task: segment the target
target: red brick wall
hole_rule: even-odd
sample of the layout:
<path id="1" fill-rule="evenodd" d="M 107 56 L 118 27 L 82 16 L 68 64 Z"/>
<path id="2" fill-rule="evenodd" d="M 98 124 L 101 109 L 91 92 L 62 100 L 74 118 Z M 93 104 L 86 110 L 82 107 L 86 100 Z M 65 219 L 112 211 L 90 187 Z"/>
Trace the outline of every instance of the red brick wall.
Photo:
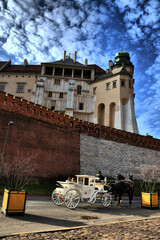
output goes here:
<path id="1" fill-rule="evenodd" d="M 75 118 L 67 116 L 67 115 L 49 110 L 42 106 L 34 104 L 23 99 L 21 99 L 10 94 L 6 94 L 0 91 L 0 109 L 3 109 L 13 113 L 17 113 L 18 115 L 25 116 L 31 119 L 35 119 L 39 120 L 39 124 L 41 122 L 54 124 L 56 126 L 76 133 L 84 133 L 88 135 L 113 141 L 118 142 L 125 143 L 136 146 L 155 150 L 160 151 L 160 139 L 156 139 L 150 136 L 144 136 L 137 134 L 124 131 L 113 128 L 107 127 L 92 123 L 84 121 L 79 120 Z"/>
<path id="2" fill-rule="evenodd" d="M 0 109 L 0 152 L 2 154 L 7 130 L 7 125 L 9 121 L 13 121 L 14 125 L 10 127 L 7 144 L 5 161 L 12 161 L 12 156 L 17 154 L 17 150 L 24 154 L 30 153 L 33 154 L 37 154 L 34 161 L 36 162 L 37 166 L 36 170 L 33 175 L 40 178 L 55 178 L 59 179 L 62 177 L 73 176 L 79 173 L 80 169 L 80 137 L 78 133 L 61 128 L 49 123 L 45 123 L 41 121 L 21 115 L 15 112 L 11 112 Z"/>

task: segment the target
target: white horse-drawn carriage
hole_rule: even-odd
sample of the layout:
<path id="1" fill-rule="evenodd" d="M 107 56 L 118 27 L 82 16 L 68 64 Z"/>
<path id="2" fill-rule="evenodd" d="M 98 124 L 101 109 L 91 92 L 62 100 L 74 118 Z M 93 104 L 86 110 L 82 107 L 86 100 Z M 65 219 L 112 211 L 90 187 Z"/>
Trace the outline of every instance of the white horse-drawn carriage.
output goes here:
<path id="1" fill-rule="evenodd" d="M 76 175 L 77 181 L 75 182 L 66 182 L 58 181 L 59 187 L 58 187 L 53 191 L 52 195 L 52 199 L 53 203 L 59 206 L 63 205 L 64 203 L 66 207 L 70 209 L 73 209 L 77 207 L 80 201 L 82 201 L 80 202 L 86 201 L 91 204 L 95 203 L 97 198 L 98 198 L 102 201 L 101 202 L 104 207 L 108 207 L 111 203 L 112 197 L 110 193 L 106 190 L 104 190 L 104 183 L 98 182 L 96 181 L 98 180 L 95 176 L 83 175 Z"/>

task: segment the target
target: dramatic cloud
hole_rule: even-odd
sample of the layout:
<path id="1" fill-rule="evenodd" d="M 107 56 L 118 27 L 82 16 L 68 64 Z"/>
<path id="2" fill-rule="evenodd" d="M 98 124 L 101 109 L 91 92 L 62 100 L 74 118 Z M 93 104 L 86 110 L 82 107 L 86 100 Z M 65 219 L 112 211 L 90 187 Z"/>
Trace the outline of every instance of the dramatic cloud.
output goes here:
<path id="1" fill-rule="evenodd" d="M 85 58 L 88 58 L 89 63 L 95 63 L 105 69 L 108 68 L 108 59 L 114 60 L 114 55 L 122 48 L 130 53 L 131 60 L 135 66 L 135 91 L 136 95 L 135 102 L 136 112 L 140 133 L 144 134 L 148 133 L 160 139 L 160 89 L 160 44 L 159 40 L 160 30 L 160 4 L 159 0 L 117 0 L 113 1 L 107 0 L 63 0 L 59 1 L 43 0 L 0 0 L 0 51 L 1 61 L 11 58 L 13 63 L 22 63 L 24 58 L 27 58 L 30 63 L 48 62 L 61 59 L 63 54 L 64 49 L 73 56 L 75 49 L 78 53 L 78 60 L 83 63 Z"/>

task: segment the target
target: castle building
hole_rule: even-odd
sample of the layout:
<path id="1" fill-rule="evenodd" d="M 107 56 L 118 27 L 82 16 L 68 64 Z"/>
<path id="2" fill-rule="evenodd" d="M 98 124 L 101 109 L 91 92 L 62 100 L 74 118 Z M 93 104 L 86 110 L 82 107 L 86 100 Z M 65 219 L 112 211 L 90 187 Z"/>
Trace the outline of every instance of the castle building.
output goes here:
<path id="1" fill-rule="evenodd" d="M 121 51 L 116 54 L 114 64 L 110 59 L 109 63 L 109 67 L 106 71 L 96 65 L 89 65 L 86 58 L 84 65 L 76 60 L 77 52 L 74 52 L 74 59 L 66 55 L 66 51 L 64 51 L 63 59 L 49 63 L 41 63 L 41 65 L 28 65 L 27 60 L 24 61 L 24 65 L 12 66 L 10 61 L 5 63 L 0 62 L 0 90 L 5 91 L 20 97 L 31 101 L 37 104 L 42 105 L 54 111 L 58 111 L 78 119 L 95 123 L 135 133 L 139 133 L 138 132 L 134 108 L 134 78 L 133 80 L 134 67 L 130 60 L 129 53 Z"/>
<path id="2" fill-rule="evenodd" d="M 109 68 L 106 73 L 102 75 L 97 77 L 92 81 L 90 82 L 91 96 L 95 97 L 94 105 L 93 122 L 108 126 L 119 129 L 124 130 L 129 132 L 138 133 L 138 129 L 136 119 L 134 108 L 134 96 L 135 98 L 134 89 L 134 78 L 133 80 L 134 66 L 130 61 L 130 57 L 128 52 L 120 51 L 115 56 L 115 62 L 109 61 Z"/>
<path id="3" fill-rule="evenodd" d="M 24 65 L 13 65 L 11 64 L 11 60 L 4 62 L 0 62 L 0 91 L 3 91 L 11 94 L 18 97 L 23 98 L 29 101 L 31 100 L 33 93 L 33 87 L 40 75 L 41 71 L 41 65 L 29 65 L 26 59 L 24 61 Z"/>

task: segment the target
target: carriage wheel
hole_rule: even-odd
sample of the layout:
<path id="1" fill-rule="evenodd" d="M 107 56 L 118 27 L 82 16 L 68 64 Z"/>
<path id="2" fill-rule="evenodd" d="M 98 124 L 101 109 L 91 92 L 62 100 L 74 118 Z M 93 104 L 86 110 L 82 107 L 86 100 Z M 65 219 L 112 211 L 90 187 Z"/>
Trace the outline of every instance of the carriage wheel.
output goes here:
<path id="1" fill-rule="evenodd" d="M 54 204 L 59 206 L 63 205 L 64 201 L 63 190 L 62 188 L 57 188 L 53 191 L 52 196 L 52 200 Z"/>
<path id="2" fill-rule="evenodd" d="M 104 193 L 106 194 L 103 194 L 101 198 L 101 202 L 104 207 L 108 207 L 111 203 L 112 199 L 112 196 L 108 193 Z"/>
<path id="3" fill-rule="evenodd" d="M 77 207 L 80 201 L 80 195 L 78 191 L 74 189 L 71 189 L 67 191 L 65 195 L 64 200 L 66 207 L 70 209 L 73 209 Z"/>

